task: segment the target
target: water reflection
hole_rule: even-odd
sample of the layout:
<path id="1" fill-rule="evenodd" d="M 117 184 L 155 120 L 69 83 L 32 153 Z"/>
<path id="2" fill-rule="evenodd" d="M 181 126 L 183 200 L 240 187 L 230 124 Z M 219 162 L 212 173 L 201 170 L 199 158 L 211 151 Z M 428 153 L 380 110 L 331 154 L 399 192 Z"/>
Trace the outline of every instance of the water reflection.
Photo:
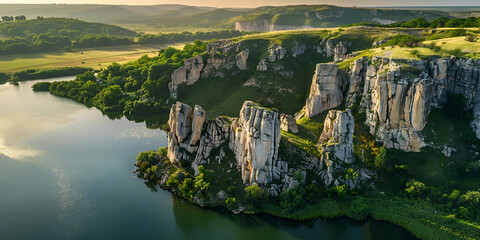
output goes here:
<path id="1" fill-rule="evenodd" d="M 27 160 L 37 156 L 42 153 L 42 152 L 36 149 L 33 149 L 28 147 L 16 145 L 9 145 L 11 146 L 6 145 L 5 141 L 2 137 L 1 132 L 0 133 L 0 154 L 2 154 L 11 159 L 23 161 L 27 161 Z"/>

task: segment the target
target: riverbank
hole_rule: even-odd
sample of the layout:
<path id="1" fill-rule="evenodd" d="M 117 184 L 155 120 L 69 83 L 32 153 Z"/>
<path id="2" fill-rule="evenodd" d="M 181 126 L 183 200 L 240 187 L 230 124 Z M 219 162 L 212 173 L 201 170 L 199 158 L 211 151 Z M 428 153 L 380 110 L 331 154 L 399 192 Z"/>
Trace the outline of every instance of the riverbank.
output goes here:
<path id="1" fill-rule="evenodd" d="M 313 185 L 307 186 L 300 186 L 286 191 L 291 196 L 298 195 L 303 203 L 299 206 L 293 201 L 288 203 L 288 198 L 281 194 L 277 197 L 262 195 L 261 191 L 252 194 L 252 186 L 247 188 L 235 181 L 236 177 L 233 168 L 227 175 L 218 170 L 230 165 L 226 161 L 217 166 L 217 170 L 211 170 L 211 165 L 200 169 L 200 174 L 196 175 L 186 164 L 172 165 L 166 155 L 166 148 L 162 148 L 157 152 L 152 151 L 141 153 L 137 158 L 137 173 L 139 177 L 156 183 L 162 188 L 198 206 L 210 208 L 222 207 L 236 214 L 254 214 L 263 213 L 285 219 L 300 221 L 307 221 L 319 218 L 331 218 L 348 217 L 360 221 L 369 218 L 392 223 L 403 228 L 420 239 L 476 239 L 480 234 L 480 228 L 473 224 L 459 219 L 452 215 L 444 212 L 429 203 L 377 192 L 354 196 L 340 194 L 334 191 L 320 192 L 311 192 L 319 189 Z M 314 201 L 304 202 L 305 194 L 310 194 Z M 297 205 L 297 208 L 290 209 L 286 208 L 285 204 Z"/>

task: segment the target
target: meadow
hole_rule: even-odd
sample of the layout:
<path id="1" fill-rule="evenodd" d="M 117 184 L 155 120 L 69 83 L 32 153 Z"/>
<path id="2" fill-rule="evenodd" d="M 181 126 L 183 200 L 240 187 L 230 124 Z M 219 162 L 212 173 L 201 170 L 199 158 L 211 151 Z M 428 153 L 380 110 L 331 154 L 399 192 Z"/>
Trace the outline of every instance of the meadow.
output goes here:
<path id="1" fill-rule="evenodd" d="M 37 53 L 1 56 L 0 57 L 0 72 L 6 72 L 11 73 L 31 69 L 35 69 L 37 70 L 76 66 L 86 67 L 90 67 L 94 69 L 99 69 L 107 67 L 114 62 L 122 64 L 139 58 L 144 55 L 147 55 L 151 57 L 158 55 L 158 50 L 167 47 L 183 48 L 184 43 L 171 43 L 173 44 L 151 45 L 138 45 L 118 46 L 87 49 L 83 49 L 67 51 L 58 51 L 43 53 Z"/>

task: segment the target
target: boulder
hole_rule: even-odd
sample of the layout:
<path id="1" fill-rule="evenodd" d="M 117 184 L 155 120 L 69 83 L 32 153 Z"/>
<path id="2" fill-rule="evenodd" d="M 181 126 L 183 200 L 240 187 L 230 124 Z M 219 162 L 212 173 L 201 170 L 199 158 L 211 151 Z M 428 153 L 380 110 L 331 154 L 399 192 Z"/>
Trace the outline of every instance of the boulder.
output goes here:
<path id="1" fill-rule="evenodd" d="M 334 49 L 334 61 L 336 62 L 340 62 L 346 59 L 347 49 L 343 42 L 338 43 Z"/>
<path id="2" fill-rule="evenodd" d="M 298 133 L 298 126 L 296 120 L 293 116 L 289 115 L 281 114 L 280 116 L 281 130 L 288 132 L 294 133 Z"/>

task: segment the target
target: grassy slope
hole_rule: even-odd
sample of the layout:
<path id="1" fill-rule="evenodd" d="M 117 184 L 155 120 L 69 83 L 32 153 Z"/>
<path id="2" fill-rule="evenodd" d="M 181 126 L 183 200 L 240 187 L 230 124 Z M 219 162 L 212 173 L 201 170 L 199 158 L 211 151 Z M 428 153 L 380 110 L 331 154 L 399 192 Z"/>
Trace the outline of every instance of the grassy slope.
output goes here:
<path id="1" fill-rule="evenodd" d="M 172 43 L 174 44 L 162 45 L 156 45 L 148 46 L 144 45 L 138 46 L 133 45 L 127 46 L 104 47 L 100 48 L 69 51 L 68 52 L 60 51 L 45 53 L 38 53 L 4 56 L 0 56 L 0 72 L 13 72 L 31 69 L 50 69 L 60 67 L 74 66 L 91 67 L 95 69 L 105 68 L 113 62 L 124 63 L 137 59 L 143 55 L 156 56 L 159 48 L 164 48 L 171 46 L 178 48 L 183 48 L 184 43 Z"/>
<path id="2" fill-rule="evenodd" d="M 188 104 L 195 104 L 203 106 L 211 117 L 220 115 L 237 116 L 242 105 L 245 100 L 251 100 L 260 103 L 265 106 L 279 109 L 281 113 L 293 114 L 303 107 L 308 94 L 316 64 L 322 62 L 330 62 L 333 58 L 326 58 L 310 50 L 295 59 L 291 55 L 295 42 L 304 43 L 309 46 L 318 46 L 322 38 L 331 38 L 337 41 L 346 41 L 352 43 L 351 50 L 364 49 L 371 46 L 371 42 L 381 31 L 366 33 L 362 30 L 350 29 L 343 31 L 335 29 L 317 30 L 283 31 L 243 36 L 237 39 L 244 42 L 249 47 L 250 51 L 249 61 L 249 70 L 241 72 L 233 76 L 228 76 L 224 79 L 217 77 L 213 77 L 201 79 L 195 84 L 179 90 L 179 100 Z M 280 64 L 287 70 L 294 71 L 294 77 L 286 79 L 271 71 L 263 72 L 256 71 L 256 66 L 260 59 L 268 56 L 267 50 L 269 46 L 280 43 L 287 49 L 287 54 L 283 60 L 269 63 L 269 69 L 276 64 Z M 255 78 L 260 87 L 242 87 L 250 78 Z M 252 48 L 256 44 L 257 48 Z"/>

